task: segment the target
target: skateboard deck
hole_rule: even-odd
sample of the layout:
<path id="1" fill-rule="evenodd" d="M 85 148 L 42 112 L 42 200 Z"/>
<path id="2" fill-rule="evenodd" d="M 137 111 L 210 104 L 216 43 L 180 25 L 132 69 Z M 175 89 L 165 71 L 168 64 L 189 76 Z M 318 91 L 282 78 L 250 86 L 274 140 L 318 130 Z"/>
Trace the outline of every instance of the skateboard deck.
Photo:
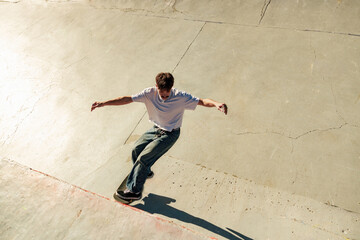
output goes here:
<path id="1" fill-rule="evenodd" d="M 129 204 L 135 200 L 126 200 L 122 199 L 117 196 L 116 191 L 113 196 L 115 200 L 124 204 Z M 126 188 L 126 183 L 128 179 L 128 175 L 129 176 L 128 174 L 117 189 L 117 191 L 124 191 Z"/>

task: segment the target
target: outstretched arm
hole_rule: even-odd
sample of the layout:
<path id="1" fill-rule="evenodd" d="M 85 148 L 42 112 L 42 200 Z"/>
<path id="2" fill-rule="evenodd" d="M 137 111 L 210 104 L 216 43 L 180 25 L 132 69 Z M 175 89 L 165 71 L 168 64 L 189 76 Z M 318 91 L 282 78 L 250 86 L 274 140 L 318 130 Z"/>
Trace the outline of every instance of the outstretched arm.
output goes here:
<path id="1" fill-rule="evenodd" d="M 227 113 L 227 109 L 228 111 L 227 105 L 224 103 L 220 103 L 211 99 L 200 99 L 198 103 L 198 105 L 200 105 L 206 107 L 215 107 L 220 111 L 224 113 L 226 115 Z"/>
<path id="2" fill-rule="evenodd" d="M 92 104 L 91 111 L 99 107 L 101 107 L 109 105 L 123 105 L 128 104 L 133 102 L 132 98 L 129 96 L 124 96 L 115 99 L 103 102 L 96 102 Z"/>

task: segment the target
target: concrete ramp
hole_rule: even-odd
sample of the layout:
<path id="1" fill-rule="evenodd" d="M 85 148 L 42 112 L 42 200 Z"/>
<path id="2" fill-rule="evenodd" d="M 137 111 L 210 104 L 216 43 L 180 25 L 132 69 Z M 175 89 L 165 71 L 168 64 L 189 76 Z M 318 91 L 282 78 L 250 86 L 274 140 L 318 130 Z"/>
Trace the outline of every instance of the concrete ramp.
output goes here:
<path id="1" fill-rule="evenodd" d="M 1 224 L 0 239 L 64 239 L 94 238 L 117 239 L 192 239 L 208 236 L 220 239 L 240 240 L 261 239 L 311 239 L 360 240 L 360 234 L 360 22 L 360 2 L 356 0 L 141 0 L 7 0 L 0 1 L 0 94 Z M 179 141 L 154 166 L 155 177 L 146 182 L 143 199 L 126 208 L 112 200 L 113 192 L 131 169 L 130 153 L 134 142 L 150 127 L 145 106 L 135 103 L 119 107 L 106 107 L 90 112 L 91 103 L 137 93 L 155 84 L 155 75 L 160 72 L 172 72 L 175 78 L 175 87 L 201 98 L 208 98 L 227 103 L 230 113 L 226 116 L 213 108 L 197 107 L 196 111 L 186 111 Z"/>
<path id="2" fill-rule="evenodd" d="M 0 198 L 1 207 L 0 222 L 1 239 L 155 239 L 211 239 L 185 227 L 170 222 L 137 209 L 118 203 L 113 200 L 85 190 L 45 174 L 17 164 L 11 161 L 1 160 L 0 165 L 0 171 L 2 178 L 0 185 L 1 189 Z"/>

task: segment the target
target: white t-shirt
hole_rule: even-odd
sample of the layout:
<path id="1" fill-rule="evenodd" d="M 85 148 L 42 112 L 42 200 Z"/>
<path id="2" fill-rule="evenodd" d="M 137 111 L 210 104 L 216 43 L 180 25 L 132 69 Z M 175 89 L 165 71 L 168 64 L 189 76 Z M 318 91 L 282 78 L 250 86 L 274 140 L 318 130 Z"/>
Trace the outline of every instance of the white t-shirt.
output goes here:
<path id="1" fill-rule="evenodd" d="M 180 90 L 172 88 L 170 93 L 169 98 L 164 101 L 160 96 L 156 87 L 145 88 L 142 92 L 131 96 L 134 102 L 141 102 L 145 103 L 148 113 L 149 117 L 149 121 L 151 122 L 160 128 L 169 131 L 181 127 L 184 111 L 185 109 L 190 110 L 195 110 L 199 100 L 199 98 L 195 97 L 190 94 Z"/>

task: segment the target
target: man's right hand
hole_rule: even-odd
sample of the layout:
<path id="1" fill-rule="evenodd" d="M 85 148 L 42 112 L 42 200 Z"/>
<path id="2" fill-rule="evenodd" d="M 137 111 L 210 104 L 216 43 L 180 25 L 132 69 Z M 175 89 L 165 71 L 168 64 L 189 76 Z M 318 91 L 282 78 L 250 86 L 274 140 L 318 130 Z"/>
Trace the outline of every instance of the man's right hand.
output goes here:
<path id="1" fill-rule="evenodd" d="M 91 111 L 92 111 L 96 108 L 111 105 L 123 105 L 128 104 L 133 102 L 132 97 L 130 96 L 124 96 L 111 100 L 103 102 L 96 102 L 92 104 Z"/>
<path id="2" fill-rule="evenodd" d="M 92 104 L 91 110 L 92 112 L 95 108 L 102 107 L 105 105 L 103 102 L 96 102 Z"/>

